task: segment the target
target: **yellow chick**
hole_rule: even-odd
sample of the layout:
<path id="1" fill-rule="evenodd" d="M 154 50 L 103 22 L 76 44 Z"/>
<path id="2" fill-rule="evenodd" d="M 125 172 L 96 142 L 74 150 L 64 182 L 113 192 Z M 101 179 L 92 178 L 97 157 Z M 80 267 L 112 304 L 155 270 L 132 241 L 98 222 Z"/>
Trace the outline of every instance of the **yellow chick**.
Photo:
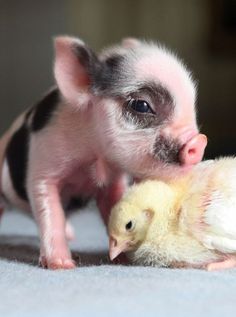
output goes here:
<path id="1" fill-rule="evenodd" d="M 132 186 L 117 205 L 112 209 L 109 221 L 108 229 L 110 240 L 109 252 L 111 260 L 117 257 L 120 253 L 125 252 L 132 262 L 144 265 L 171 267 L 184 267 L 205 268 L 209 270 L 214 270 L 235 267 L 236 263 L 236 158 L 223 158 L 216 160 L 201 162 L 184 178 L 167 183 L 161 181 L 151 180 Z"/>

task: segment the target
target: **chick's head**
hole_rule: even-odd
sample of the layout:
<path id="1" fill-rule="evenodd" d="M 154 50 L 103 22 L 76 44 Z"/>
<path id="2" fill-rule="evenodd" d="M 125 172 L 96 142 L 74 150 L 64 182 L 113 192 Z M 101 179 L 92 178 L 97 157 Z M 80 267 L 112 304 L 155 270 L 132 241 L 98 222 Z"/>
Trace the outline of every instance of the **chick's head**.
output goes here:
<path id="1" fill-rule="evenodd" d="M 163 182 L 153 181 L 147 181 L 133 186 L 121 200 L 115 206 L 112 210 L 111 213 L 108 226 L 109 236 L 109 252 L 111 260 L 115 259 L 120 253 L 134 251 L 145 241 L 147 234 L 154 217 L 158 221 L 166 220 L 168 212 L 173 201 L 173 192 L 169 186 Z"/>

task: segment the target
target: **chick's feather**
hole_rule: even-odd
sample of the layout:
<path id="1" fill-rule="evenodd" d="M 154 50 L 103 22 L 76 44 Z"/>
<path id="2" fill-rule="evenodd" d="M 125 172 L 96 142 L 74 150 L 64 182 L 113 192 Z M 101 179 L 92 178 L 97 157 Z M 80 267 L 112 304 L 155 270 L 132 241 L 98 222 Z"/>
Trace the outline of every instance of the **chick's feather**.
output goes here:
<path id="1" fill-rule="evenodd" d="M 231 253 L 236 253 L 236 159 L 230 158 L 225 158 L 214 161 L 214 163 L 208 166 L 207 174 L 202 176 L 205 181 L 205 189 L 201 192 L 196 191 L 195 195 L 198 196 L 199 203 L 194 208 L 199 215 L 200 222 L 198 220 L 199 228 L 201 230 L 196 230 L 197 226 L 193 227 L 193 231 L 206 247 L 220 252 Z M 200 176 L 201 164 L 195 169 L 194 174 Z M 188 207 L 190 213 L 192 212 Z"/>
<path id="2" fill-rule="evenodd" d="M 213 161 L 206 161 L 199 164 L 189 173 L 185 177 L 168 183 L 152 180 L 141 183 L 132 187 L 112 211 L 110 219 L 109 232 L 115 232 L 118 241 L 122 232 L 122 240 L 133 241 L 126 250 L 132 261 L 142 264 L 162 266 L 172 266 L 179 267 L 183 266 L 200 267 L 205 267 L 214 262 L 224 262 L 231 257 L 236 258 L 236 158 L 223 158 Z M 146 209 L 152 212 L 152 221 L 140 221 L 139 214 Z M 130 218 L 137 225 L 128 233 L 124 226 Z M 225 267 L 236 265 L 236 260 L 229 263 Z"/>

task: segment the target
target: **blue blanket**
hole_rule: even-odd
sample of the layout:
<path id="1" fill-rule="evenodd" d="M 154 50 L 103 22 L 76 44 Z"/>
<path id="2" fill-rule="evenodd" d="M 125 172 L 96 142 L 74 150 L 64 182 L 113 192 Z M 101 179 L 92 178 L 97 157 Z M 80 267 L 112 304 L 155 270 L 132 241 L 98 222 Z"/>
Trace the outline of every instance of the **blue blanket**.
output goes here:
<path id="1" fill-rule="evenodd" d="M 45 270 L 37 266 L 39 247 L 39 243 L 36 226 L 31 219 L 15 211 L 11 211 L 4 214 L 0 230 L 0 316 L 31 316 L 55 316 L 59 317 L 78 316 L 88 317 L 125 316 L 157 316 L 161 317 L 170 316 L 204 316 L 211 317 L 236 315 L 236 269 L 219 272 L 207 272 L 199 270 L 162 269 L 146 267 L 110 265 L 107 254 L 108 242 L 105 229 L 93 203 L 89 207 L 71 217 L 71 221 L 76 230 L 76 239 L 71 245 L 74 256 L 79 266 L 75 270 L 67 271 L 55 271 Z"/>

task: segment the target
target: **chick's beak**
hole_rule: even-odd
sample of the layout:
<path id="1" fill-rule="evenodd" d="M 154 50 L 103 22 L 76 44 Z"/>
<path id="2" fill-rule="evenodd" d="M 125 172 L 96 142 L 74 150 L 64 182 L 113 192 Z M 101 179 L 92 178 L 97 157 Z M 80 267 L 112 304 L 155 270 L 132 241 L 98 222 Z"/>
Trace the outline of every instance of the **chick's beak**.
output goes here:
<path id="1" fill-rule="evenodd" d="M 115 238 L 110 236 L 109 241 L 109 256 L 111 261 L 115 259 L 119 254 L 126 251 L 129 247 L 129 241 L 120 241 L 118 242 Z"/>

